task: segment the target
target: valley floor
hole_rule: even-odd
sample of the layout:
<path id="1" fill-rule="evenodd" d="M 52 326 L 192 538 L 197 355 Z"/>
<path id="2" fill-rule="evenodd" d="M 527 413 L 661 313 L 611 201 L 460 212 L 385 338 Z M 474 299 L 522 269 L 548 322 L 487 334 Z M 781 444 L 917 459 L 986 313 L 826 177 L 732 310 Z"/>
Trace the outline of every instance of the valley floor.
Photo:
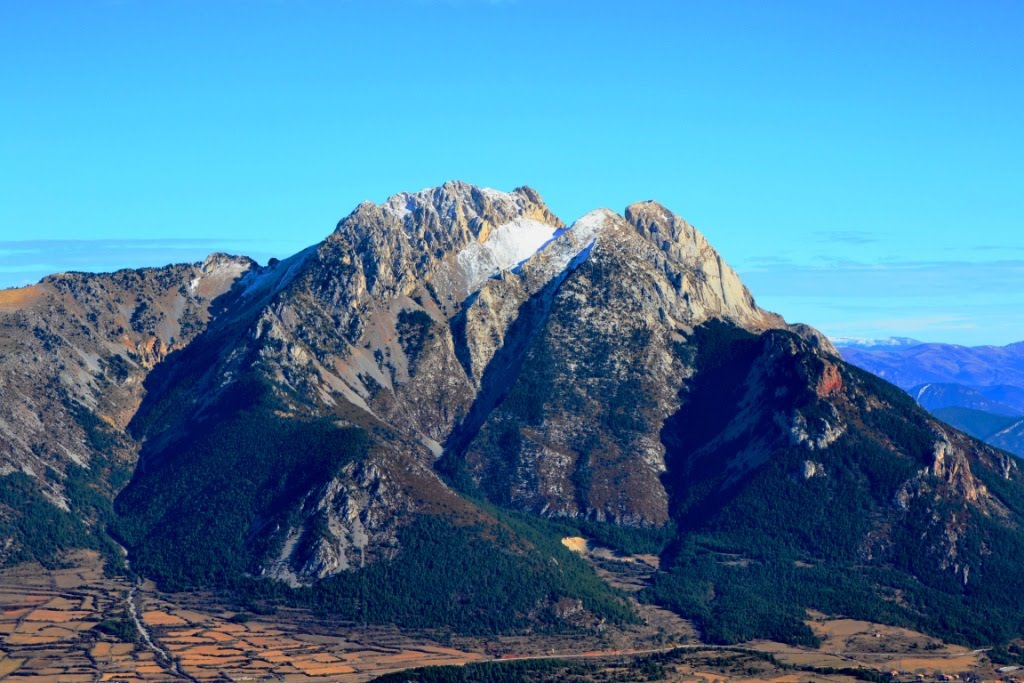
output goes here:
<path id="1" fill-rule="evenodd" d="M 587 680 L 642 680 L 630 677 L 649 653 L 663 653 L 655 679 L 649 666 L 643 680 L 744 681 L 794 681 L 855 680 L 827 670 L 864 668 L 900 680 L 993 680 L 1014 675 L 994 669 L 982 652 L 946 645 L 913 631 L 809 614 L 809 624 L 825 642 L 819 651 L 764 642 L 746 644 L 743 648 L 721 648 L 700 644 L 689 623 L 662 609 L 636 605 L 647 624 L 627 630 L 609 629 L 587 636 L 527 636 L 475 639 L 400 632 L 396 629 L 332 623 L 304 611 L 280 609 L 273 616 L 239 615 L 204 594 L 167 595 L 147 583 L 134 587 L 128 580 L 104 577 L 99 556 L 83 551 L 69 558 L 68 568 L 48 571 L 37 565 L 21 565 L 0 572 L 0 680 L 7 682 L 178 681 L 366 681 L 385 674 L 426 666 L 556 658 L 587 663 Z M 593 562 L 604 579 L 630 593 L 642 587 L 657 561 L 650 557 L 617 558 L 603 549 L 591 549 L 580 539 L 566 539 Z M 523 680 L 558 680 L 554 669 L 544 676 Z"/>

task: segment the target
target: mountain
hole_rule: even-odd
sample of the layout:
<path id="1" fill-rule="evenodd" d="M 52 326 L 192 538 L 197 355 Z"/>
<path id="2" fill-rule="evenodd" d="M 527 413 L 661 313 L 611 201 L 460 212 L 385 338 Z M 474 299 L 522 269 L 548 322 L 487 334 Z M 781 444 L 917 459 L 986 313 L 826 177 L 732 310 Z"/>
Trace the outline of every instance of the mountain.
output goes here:
<path id="1" fill-rule="evenodd" d="M 622 618 L 621 601 L 584 569 L 581 560 L 502 514 L 466 500 L 443 482 L 433 466 L 453 428 L 501 390 L 501 372 L 514 372 L 536 316 L 542 317 L 554 288 L 579 255 L 592 246 L 593 236 L 582 229 L 566 230 L 529 189 L 504 194 L 455 183 L 424 192 L 394 196 L 382 205 L 362 204 L 321 244 L 265 270 L 237 293 L 237 303 L 171 364 L 149 379 L 147 396 L 131 427 L 144 445 L 137 477 L 118 499 L 119 533 L 133 552 L 134 565 L 170 585 L 184 587 L 233 585 L 253 576 L 272 578 L 304 598 L 331 602 L 340 613 L 370 613 L 411 626 L 426 618 L 476 629 L 531 623 L 563 600 L 581 601 L 598 618 Z M 422 553 L 430 553 L 435 572 L 425 572 Z M 523 263 L 543 245 L 542 257 Z M 234 473 L 241 467 L 248 473 L 243 482 Z M 446 548 L 444 559 L 431 549 Z"/>
<path id="2" fill-rule="evenodd" d="M 330 418 L 376 433 L 371 464 L 350 464 L 342 481 L 314 493 L 299 514 L 245 531 L 251 548 L 274 548 L 248 568 L 299 585 L 396 553 L 397 531 L 409 517 L 440 510 L 447 516 L 468 506 L 438 480 L 434 464 L 495 503 L 521 511 L 657 529 L 668 521 L 668 495 L 660 480 L 665 462 L 658 430 L 677 405 L 678 379 L 692 372 L 681 332 L 712 319 L 727 319 L 754 330 L 785 326 L 780 317 L 763 312 L 700 234 L 655 204 L 634 204 L 623 217 L 608 211 L 593 212 L 566 229 L 527 188 L 507 195 L 454 184 L 422 193 L 393 197 L 381 206 L 362 205 L 320 246 L 262 276 L 260 294 L 239 294 L 244 301 L 152 382 L 132 428 L 144 443 L 141 474 L 118 501 L 129 520 L 142 522 L 143 528 L 126 527 L 126 539 L 144 538 L 153 552 L 179 545 L 152 533 L 181 523 L 192 511 L 176 494 L 163 516 L 154 516 L 165 487 L 164 466 L 182 481 L 179 435 L 193 436 L 262 389 L 246 386 L 244 398 L 226 377 L 245 378 L 288 400 L 272 409 L 290 419 Z M 643 412 L 627 409 L 639 400 L 648 403 Z M 317 515 L 332 532 L 318 532 Z M 439 246 L 424 254 L 423 243 Z"/>
<path id="3" fill-rule="evenodd" d="M 845 347 L 842 352 L 846 360 L 904 388 L 933 383 L 952 383 L 975 387 L 991 387 L 1001 385 L 1024 387 L 1024 341 L 1006 346 L 989 346 L 967 347 L 949 344 L 927 343 L 910 346 L 888 347 Z"/>
<path id="4" fill-rule="evenodd" d="M 848 348 L 869 349 L 886 349 L 910 347 L 922 344 L 922 342 L 912 338 L 902 337 L 892 337 L 877 339 L 873 338 L 855 337 L 831 337 L 830 339 L 835 346 L 840 349 Z"/>
<path id="5" fill-rule="evenodd" d="M 636 202 L 620 214 L 601 208 L 566 226 L 529 187 L 507 193 L 449 182 L 440 187 L 359 205 L 322 243 L 262 268 L 241 261 L 189 336 L 169 335 L 157 364 L 136 371 L 123 420 L 109 427 L 135 472 L 102 520 L 130 553 L 132 568 L 171 590 L 223 590 L 246 602 L 303 605 L 356 621 L 482 633 L 544 629 L 596 629 L 637 619 L 625 598 L 559 542 L 563 536 L 583 535 L 620 551 L 658 554 L 661 566 L 641 596 L 692 619 L 708 641 L 735 642 L 758 638 L 813 644 L 805 609 L 909 626 L 966 643 L 996 643 L 1024 635 L 1024 486 L 1018 461 L 937 421 L 901 390 L 845 362 L 822 334 L 764 310 L 701 233 L 657 202 Z M 96 495 L 111 495 L 121 481 L 97 476 Z M 49 324 L 67 325 L 64 311 L 52 309 Z M 87 366 L 80 374 L 87 385 L 99 374 Z M 36 413 L 53 430 L 63 424 Z"/>
<path id="6" fill-rule="evenodd" d="M 999 413 L 988 412 L 955 406 L 934 409 L 932 413 L 941 420 L 970 435 L 1024 459 L 1024 418 L 1018 415 L 1010 416 Z"/>
<path id="7" fill-rule="evenodd" d="M 1012 406 L 1001 403 L 986 396 L 983 390 L 970 387 L 960 384 L 943 383 L 945 384 L 925 384 L 910 388 L 908 392 L 923 407 L 933 412 L 940 409 L 952 407 L 965 408 L 1005 416 L 1021 416 L 1021 411 Z"/>
<path id="8" fill-rule="evenodd" d="M 52 562 L 60 549 L 103 544 L 102 517 L 109 512 L 109 500 L 130 478 L 138 446 L 124 431 L 143 398 L 143 380 L 159 362 L 197 337 L 215 313 L 220 297 L 255 264 L 248 259 L 215 254 L 202 263 L 123 271 L 101 275 L 66 273 L 50 276 L 33 286 L 0 291 L 0 473 L 0 535 L 3 539 L 0 564 L 30 559 Z"/>
<path id="9" fill-rule="evenodd" d="M 1001 419 L 1007 416 L 1024 419 L 1024 342 L 1001 347 L 990 346 L 964 347 L 955 345 L 922 343 L 912 346 L 892 348 L 881 345 L 846 345 L 838 347 L 847 361 L 894 383 L 908 391 L 921 405 L 952 425 L 1011 453 L 1024 457 L 1024 439 L 1018 437 L 1022 429 L 1009 427 L 1017 421 Z"/>
<path id="10" fill-rule="evenodd" d="M 948 424 L 964 432 L 984 441 L 994 434 L 1003 430 L 1017 422 L 1021 418 L 956 406 L 950 406 L 931 410 L 932 414 Z"/>
<path id="11" fill-rule="evenodd" d="M 986 436 L 985 440 L 992 445 L 1024 458 L 1024 417 L 1008 425 L 997 431 Z"/>
<path id="12" fill-rule="evenodd" d="M 1015 414 L 1020 415 L 1024 415 L 1024 387 L 1004 384 L 979 387 L 976 389 L 990 400 L 1014 410 Z"/>

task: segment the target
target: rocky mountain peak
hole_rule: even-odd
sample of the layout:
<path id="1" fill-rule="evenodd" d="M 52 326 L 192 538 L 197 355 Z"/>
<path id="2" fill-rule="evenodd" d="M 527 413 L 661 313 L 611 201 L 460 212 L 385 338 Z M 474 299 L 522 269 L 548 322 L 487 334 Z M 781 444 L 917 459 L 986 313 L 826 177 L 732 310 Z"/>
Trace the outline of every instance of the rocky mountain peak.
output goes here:
<path id="1" fill-rule="evenodd" d="M 525 187 L 507 193 L 454 181 L 435 188 L 393 195 L 380 204 L 364 202 L 340 222 L 334 232 L 317 249 L 317 258 L 311 262 L 309 285 L 326 307 L 323 314 L 333 319 L 333 326 L 343 328 L 343 338 L 351 344 L 361 335 L 371 308 L 390 305 L 396 298 L 413 295 L 416 289 L 427 286 L 436 305 L 452 312 L 490 277 L 519 266 L 565 226 L 546 206 L 536 191 Z"/>
<path id="2" fill-rule="evenodd" d="M 646 242 L 654 246 L 663 255 L 656 259 L 667 277 L 674 285 L 686 313 L 679 319 L 697 323 L 712 317 L 724 317 L 746 328 L 761 330 L 785 325 L 781 317 L 761 310 L 737 274 L 724 260 L 701 233 L 686 221 L 655 201 L 644 201 L 632 204 L 626 208 L 624 219 Z"/>
<path id="3" fill-rule="evenodd" d="M 246 256 L 235 255 L 222 252 L 215 252 L 210 254 L 201 263 L 195 264 L 202 272 L 208 273 L 221 268 L 231 268 L 245 270 L 257 267 L 256 261 Z"/>
<path id="4" fill-rule="evenodd" d="M 707 244 L 706 240 L 687 222 L 656 201 L 647 200 L 633 203 L 626 208 L 625 217 L 628 222 L 636 227 L 639 232 L 647 238 L 661 247 L 667 249 L 669 245 L 695 241 L 699 238 L 702 247 Z"/>
<path id="5" fill-rule="evenodd" d="M 380 227 L 403 230 L 406 235 L 443 243 L 445 235 L 437 233 L 449 232 L 454 243 L 469 238 L 485 241 L 495 227 L 520 219 L 529 219 L 557 227 L 563 227 L 562 221 L 550 211 L 537 191 L 525 186 L 506 192 L 476 186 L 460 181 L 449 181 L 440 186 L 413 193 L 403 192 L 390 196 L 380 205 L 367 201 L 362 203 L 348 216 L 340 221 L 335 231 L 335 237 L 368 232 Z"/>

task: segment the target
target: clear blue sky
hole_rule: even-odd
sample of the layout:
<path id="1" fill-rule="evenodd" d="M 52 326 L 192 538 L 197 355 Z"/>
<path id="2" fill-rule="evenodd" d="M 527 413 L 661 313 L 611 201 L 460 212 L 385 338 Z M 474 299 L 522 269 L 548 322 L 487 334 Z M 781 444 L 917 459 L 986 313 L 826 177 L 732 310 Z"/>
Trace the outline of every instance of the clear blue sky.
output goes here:
<path id="1" fill-rule="evenodd" d="M 656 198 L 703 230 L 766 306 L 834 334 L 897 335 L 965 343 L 1004 343 L 1024 338 L 1024 2 L 1001 2 L 742 2 L 511 0 L 79 0 L 0 0 L 0 286 L 22 285 L 50 271 L 164 264 L 223 249 L 265 258 L 286 255 L 322 238 L 359 202 L 456 178 L 501 189 L 529 183 L 568 222 L 598 205 L 618 209 L 638 199 Z"/>

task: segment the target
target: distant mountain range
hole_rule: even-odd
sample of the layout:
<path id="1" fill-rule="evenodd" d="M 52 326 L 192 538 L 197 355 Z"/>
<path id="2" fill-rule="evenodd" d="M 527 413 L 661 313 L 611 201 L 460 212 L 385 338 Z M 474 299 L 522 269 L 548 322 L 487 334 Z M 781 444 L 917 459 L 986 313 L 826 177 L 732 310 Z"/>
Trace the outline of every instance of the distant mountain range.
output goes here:
<path id="1" fill-rule="evenodd" d="M 926 343 L 904 338 L 881 340 L 834 338 L 833 342 L 847 361 L 883 378 L 908 391 L 918 403 L 948 423 L 976 437 L 1024 458 L 1024 342 L 1001 346 L 981 346 L 973 347 L 936 343 Z"/>
<path id="2" fill-rule="evenodd" d="M 923 343 L 915 339 L 906 337 L 870 338 L 858 337 L 830 337 L 831 341 L 838 347 L 851 348 L 862 348 L 866 349 L 879 348 L 895 348 L 920 345 L 919 344 Z"/>

